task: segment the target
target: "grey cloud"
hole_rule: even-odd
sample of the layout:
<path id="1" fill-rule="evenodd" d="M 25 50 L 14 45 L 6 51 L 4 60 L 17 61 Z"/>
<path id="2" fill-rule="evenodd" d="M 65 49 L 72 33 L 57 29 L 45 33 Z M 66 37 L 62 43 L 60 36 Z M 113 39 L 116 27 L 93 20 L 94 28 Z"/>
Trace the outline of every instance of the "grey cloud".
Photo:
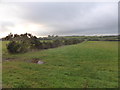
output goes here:
<path id="1" fill-rule="evenodd" d="M 64 3 L 66 2 L 60 3 L 53 3 L 49 2 L 51 3 L 25 3 L 17 4 L 24 10 L 25 14 L 20 18 L 22 18 L 28 21 L 40 24 L 44 24 L 49 29 L 48 33 L 43 33 L 38 31 L 38 34 L 44 35 L 45 34 L 59 34 L 57 35 L 66 34 L 64 35 L 73 34 L 111 34 L 117 33 L 117 3 Z"/>

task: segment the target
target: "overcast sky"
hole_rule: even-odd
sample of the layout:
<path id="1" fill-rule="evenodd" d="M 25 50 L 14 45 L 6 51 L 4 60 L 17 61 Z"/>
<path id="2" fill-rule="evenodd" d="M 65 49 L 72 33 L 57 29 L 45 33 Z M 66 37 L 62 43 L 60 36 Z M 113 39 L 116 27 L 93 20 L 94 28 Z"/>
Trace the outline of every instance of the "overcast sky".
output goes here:
<path id="1" fill-rule="evenodd" d="M 89 2 L 61 2 L 57 3 L 53 2 L 34 2 L 28 3 L 23 2 L 25 3 L 1 3 L 0 6 L 0 33 L 1 31 L 0 37 L 3 37 L 7 35 L 11 32 L 11 33 L 15 33 L 19 34 L 29 32 L 27 33 L 32 33 L 33 35 L 42 36 L 53 35 L 51 34 L 58 35 L 100 35 L 113 34 L 117 34 L 118 32 L 118 3 L 99 2 L 95 3 Z"/>

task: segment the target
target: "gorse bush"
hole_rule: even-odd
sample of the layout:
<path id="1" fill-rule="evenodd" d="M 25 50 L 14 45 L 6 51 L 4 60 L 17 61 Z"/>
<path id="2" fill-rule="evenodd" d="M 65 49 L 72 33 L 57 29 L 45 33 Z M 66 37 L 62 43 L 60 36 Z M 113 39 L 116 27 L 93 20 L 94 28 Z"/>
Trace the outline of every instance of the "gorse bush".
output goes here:
<path id="1" fill-rule="evenodd" d="M 44 42 L 46 41 L 41 42 L 36 36 L 32 36 L 31 34 L 26 33 L 24 34 L 19 35 L 15 34 L 14 36 L 12 35 L 11 34 L 12 38 L 8 45 L 7 44 L 7 49 L 9 53 L 24 53 L 33 49 L 37 49 L 38 50 L 42 49 L 46 49 L 58 47 L 63 45 L 67 45 L 76 44 L 81 42 L 84 40 L 74 39 L 75 38 L 68 39 L 64 39 L 66 38 L 59 39 L 57 36 L 55 40 L 55 37 L 53 41 L 52 39 L 52 42 Z"/>
<path id="2" fill-rule="evenodd" d="M 13 53 L 23 53 L 28 51 L 29 49 L 29 45 L 27 43 L 23 42 L 11 41 L 7 46 L 7 48 L 8 52 Z"/>
<path id="3" fill-rule="evenodd" d="M 85 40 L 81 40 L 74 38 L 70 38 L 72 39 L 65 39 L 64 42 L 65 45 L 70 45 L 80 43 L 84 41 Z"/>
<path id="4" fill-rule="evenodd" d="M 24 53 L 30 50 L 34 47 L 36 48 L 36 44 L 37 43 L 32 43 L 33 40 L 35 42 L 35 38 L 34 40 L 35 36 L 34 38 L 30 33 L 30 35 L 26 33 L 27 34 L 23 34 L 19 35 L 15 34 L 14 36 L 8 44 L 7 47 L 8 52 L 11 53 Z"/>
<path id="5" fill-rule="evenodd" d="M 62 40 L 57 39 L 53 41 L 54 47 L 62 46 L 63 44 Z"/>

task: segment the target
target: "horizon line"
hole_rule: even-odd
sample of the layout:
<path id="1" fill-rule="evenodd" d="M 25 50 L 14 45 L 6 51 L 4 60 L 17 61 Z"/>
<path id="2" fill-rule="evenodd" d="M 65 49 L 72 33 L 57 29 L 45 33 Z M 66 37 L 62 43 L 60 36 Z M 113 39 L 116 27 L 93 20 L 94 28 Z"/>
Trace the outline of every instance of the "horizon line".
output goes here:
<path id="1" fill-rule="evenodd" d="M 118 36 L 119 34 L 120 33 L 117 34 L 95 34 L 87 35 L 83 34 L 79 35 L 62 35 L 52 34 L 50 35 L 50 34 L 44 36 L 40 35 L 42 36 L 34 35 L 35 36 L 39 38 L 42 37 L 48 37 L 48 35 L 53 36 L 52 35 L 62 37 L 61 36 L 63 37 L 68 36 Z M 7 36 L 7 35 L 3 37 L 0 37 L 0 39 L 1 39 Z M 18 35 L 20 35 L 19 33 Z M 13 35 L 14 35 L 14 34 L 13 33 Z"/>

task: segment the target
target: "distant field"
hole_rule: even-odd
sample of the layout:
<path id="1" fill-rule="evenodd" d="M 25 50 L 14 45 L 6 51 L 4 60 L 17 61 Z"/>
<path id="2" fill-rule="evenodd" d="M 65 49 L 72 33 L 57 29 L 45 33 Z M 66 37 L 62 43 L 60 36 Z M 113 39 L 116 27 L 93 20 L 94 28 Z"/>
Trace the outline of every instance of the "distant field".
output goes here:
<path id="1" fill-rule="evenodd" d="M 6 45 L 4 45 L 8 42 L 3 42 L 3 49 L 2 47 L 3 53 L 3 58 L 8 58 L 11 60 L 5 61 L 3 59 L 3 87 L 12 88 L 10 87 L 19 88 L 113 88 L 118 87 L 118 42 L 114 41 L 87 41 L 89 42 L 85 42 L 78 44 L 74 45 L 64 46 L 57 48 L 40 51 L 33 52 L 29 52 L 24 54 L 18 54 L 12 55 L 8 54 L 6 49 Z M 30 63 L 29 61 L 33 59 L 36 58 L 46 63 L 40 65 L 38 64 Z"/>

